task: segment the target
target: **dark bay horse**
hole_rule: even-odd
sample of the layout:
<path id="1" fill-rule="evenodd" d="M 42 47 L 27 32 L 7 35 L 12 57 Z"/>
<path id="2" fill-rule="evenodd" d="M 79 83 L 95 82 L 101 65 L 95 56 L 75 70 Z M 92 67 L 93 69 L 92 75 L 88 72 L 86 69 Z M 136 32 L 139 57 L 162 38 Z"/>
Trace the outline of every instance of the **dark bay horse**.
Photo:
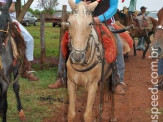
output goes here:
<path id="1" fill-rule="evenodd" d="M 18 81 L 19 69 L 20 63 L 17 62 L 19 62 L 19 58 L 17 58 L 23 54 L 24 56 L 25 52 L 25 41 L 20 37 L 22 36 L 16 37 L 16 35 L 19 33 L 13 30 L 13 32 L 10 30 L 12 30 L 11 28 L 15 27 L 15 29 L 17 29 L 15 25 L 14 27 L 11 22 L 10 16 L 8 11 L 10 6 L 12 2 L 12 0 L 8 0 L 6 4 L 5 5 L 1 4 L 0 5 L 0 114 L 2 118 L 3 122 L 6 122 L 6 116 L 8 104 L 7 101 L 7 92 L 8 88 L 11 83 L 11 75 L 13 72 L 14 78 L 14 82 L 12 82 L 14 91 L 16 96 L 17 102 L 17 108 L 19 113 L 19 117 L 23 117 L 25 116 L 23 110 L 20 99 L 19 92 L 19 86 L 20 88 Z M 19 53 L 20 55 L 18 56 L 18 51 L 14 50 L 17 48 L 23 48 L 24 50 L 24 52 Z M 19 42 L 13 40 L 17 38 Z M 15 36 L 14 38 L 11 35 Z M 18 46 L 16 43 L 19 43 Z M 23 41 L 20 41 L 21 40 Z M 14 44 L 15 43 L 15 46 Z M 15 63 L 16 62 L 18 63 Z"/>
<path id="2" fill-rule="evenodd" d="M 119 11 L 117 11 L 117 12 L 114 17 L 115 17 L 115 20 L 118 21 L 125 26 L 130 26 L 128 25 L 134 24 L 134 28 L 131 28 L 127 31 L 129 31 L 131 36 L 133 39 L 133 41 L 135 37 L 144 37 L 146 42 L 146 47 L 144 51 L 143 50 L 143 54 L 142 58 L 145 58 L 145 56 L 151 42 L 150 39 L 150 35 L 154 34 L 154 33 L 156 29 L 157 24 L 157 20 L 151 17 L 149 17 L 150 20 L 153 25 L 152 29 L 141 29 L 141 28 L 138 24 L 138 22 L 133 15 L 129 15 L 128 11 L 126 14 L 122 13 Z M 134 54 L 136 57 L 136 49 L 135 40 L 133 44 L 134 50 Z"/>
<path id="3" fill-rule="evenodd" d="M 152 45 L 153 48 L 158 49 L 158 54 L 159 58 L 163 58 L 163 8 L 161 8 L 158 12 L 157 17 L 158 15 L 158 25 L 156 29 L 156 34 L 155 32 L 154 37 Z"/>

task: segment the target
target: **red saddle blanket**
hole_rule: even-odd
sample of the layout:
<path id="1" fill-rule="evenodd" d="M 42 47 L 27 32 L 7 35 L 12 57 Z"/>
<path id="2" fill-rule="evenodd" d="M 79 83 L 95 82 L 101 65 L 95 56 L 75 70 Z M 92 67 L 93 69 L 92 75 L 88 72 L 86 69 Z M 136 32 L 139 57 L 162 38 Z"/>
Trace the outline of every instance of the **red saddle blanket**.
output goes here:
<path id="1" fill-rule="evenodd" d="M 102 41 L 103 47 L 105 51 L 105 60 L 109 63 L 113 63 L 111 62 L 115 61 L 117 53 L 116 44 L 115 38 L 113 34 L 111 34 L 113 33 L 109 31 L 107 27 L 102 24 L 100 25 L 96 25 L 96 29 L 100 40 Z M 61 47 L 62 53 L 65 59 L 68 55 L 68 47 L 69 39 L 69 35 L 68 31 L 66 31 L 63 36 L 61 44 Z M 124 36 L 125 35 L 126 35 L 125 33 L 121 33 L 121 35 L 119 36 L 123 36 L 123 38 L 129 39 L 128 38 L 128 36 Z M 132 47 L 132 43 L 131 45 L 130 41 L 126 41 L 129 43 L 130 47 Z M 116 29 L 119 27 L 115 26 L 117 27 Z M 101 32 L 102 33 L 102 37 L 101 34 Z M 102 29 L 102 32 L 101 31 Z"/>

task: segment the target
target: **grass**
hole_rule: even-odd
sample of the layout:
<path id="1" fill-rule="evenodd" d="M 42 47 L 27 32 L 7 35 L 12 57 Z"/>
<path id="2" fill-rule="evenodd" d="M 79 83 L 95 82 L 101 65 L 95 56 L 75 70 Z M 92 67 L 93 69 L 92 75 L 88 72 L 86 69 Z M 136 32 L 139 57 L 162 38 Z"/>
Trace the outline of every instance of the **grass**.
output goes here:
<path id="1" fill-rule="evenodd" d="M 58 52 L 59 46 L 58 48 L 59 42 L 60 32 L 60 28 L 58 27 L 52 27 L 52 23 L 46 23 L 45 26 L 45 37 L 46 51 L 46 55 L 47 57 L 51 57 L 58 56 Z M 34 56 L 35 58 L 39 58 L 40 56 L 40 51 L 41 53 L 40 48 L 40 23 L 38 23 L 37 26 L 33 26 L 33 25 L 26 27 L 26 28 L 33 37 L 34 39 L 34 47 L 35 45 L 34 52 Z"/>
<path id="2" fill-rule="evenodd" d="M 44 118 L 52 117 L 53 116 L 55 111 L 57 111 L 55 108 L 59 106 L 62 103 L 56 99 L 67 99 L 67 89 L 64 88 L 57 90 L 48 89 L 47 85 L 54 83 L 54 81 L 56 77 L 57 71 L 57 67 L 47 67 L 43 70 L 37 71 L 37 75 L 39 76 L 39 81 L 37 82 L 29 82 L 28 80 L 21 78 L 19 80 L 20 86 L 20 94 L 22 103 L 26 117 L 26 121 L 29 122 L 40 122 L 44 120 Z M 45 33 L 46 51 L 46 56 L 49 57 L 58 57 L 59 43 L 60 28 L 58 27 L 52 27 L 52 23 L 46 23 L 45 29 Z M 19 122 L 18 114 L 16 106 L 17 106 L 15 95 L 13 91 L 12 85 L 11 87 L 10 85 L 8 92 L 8 107 L 7 118 L 8 122 Z M 40 56 L 40 27 L 39 25 L 35 26 L 31 25 L 32 26 L 26 27 L 27 29 L 34 38 L 34 47 L 35 45 L 34 54 L 35 58 L 39 58 Z M 40 66 L 33 66 L 38 68 Z M 0 120 L 1 122 L 1 117 Z"/>

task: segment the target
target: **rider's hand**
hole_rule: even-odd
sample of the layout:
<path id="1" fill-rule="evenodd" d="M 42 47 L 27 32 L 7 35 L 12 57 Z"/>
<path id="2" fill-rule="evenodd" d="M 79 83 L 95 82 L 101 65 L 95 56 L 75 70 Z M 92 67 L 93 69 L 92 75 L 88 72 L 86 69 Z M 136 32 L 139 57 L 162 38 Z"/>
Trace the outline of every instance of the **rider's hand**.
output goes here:
<path id="1" fill-rule="evenodd" d="M 87 1 L 85 2 L 87 5 L 91 3 L 91 1 Z"/>
<path id="2" fill-rule="evenodd" d="M 93 18 L 95 23 L 98 24 L 102 23 L 101 22 L 99 18 L 100 17 L 95 17 Z"/>

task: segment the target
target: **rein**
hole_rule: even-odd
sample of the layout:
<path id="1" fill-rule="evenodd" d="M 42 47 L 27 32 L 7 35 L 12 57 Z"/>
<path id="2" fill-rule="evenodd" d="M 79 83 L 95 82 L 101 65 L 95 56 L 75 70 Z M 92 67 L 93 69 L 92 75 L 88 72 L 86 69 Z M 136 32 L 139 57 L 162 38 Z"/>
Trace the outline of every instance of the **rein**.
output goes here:
<path id="1" fill-rule="evenodd" d="M 8 21 L 8 26 L 6 31 L 4 30 L 0 30 L 0 32 L 8 33 L 9 31 L 9 23 Z"/>
<path id="2" fill-rule="evenodd" d="M 16 83 L 20 75 L 21 68 L 20 68 L 19 69 L 17 75 L 16 73 L 16 77 L 15 77 L 13 82 L 10 82 L 6 77 L 4 74 L 4 70 L 2 66 L 1 59 L 1 55 L 0 58 L 0 75 L 5 82 L 9 85 L 11 85 L 15 83 L 15 81 Z M 9 21 L 8 23 L 8 27 L 6 31 L 2 30 L 0 30 L 0 32 L 5 32 L 7 35 L 9 32 Z M 14 71 L 13 70 L 14 65 L 12 68 L 10 68 L 8 72 Z M 11 40 L 11 36 L 9 33 L 9 40 Z M 20 65 L 21 63 L 21 67 L 22 67 L 23 64 L 21 60 L 20 63 L 21 61 Z M 7 45 L 3 43 L 2 45 L 5 46 L 3 45 Z M 8 40 L 7 39 L 7 41 L 8 41 Z"/>

